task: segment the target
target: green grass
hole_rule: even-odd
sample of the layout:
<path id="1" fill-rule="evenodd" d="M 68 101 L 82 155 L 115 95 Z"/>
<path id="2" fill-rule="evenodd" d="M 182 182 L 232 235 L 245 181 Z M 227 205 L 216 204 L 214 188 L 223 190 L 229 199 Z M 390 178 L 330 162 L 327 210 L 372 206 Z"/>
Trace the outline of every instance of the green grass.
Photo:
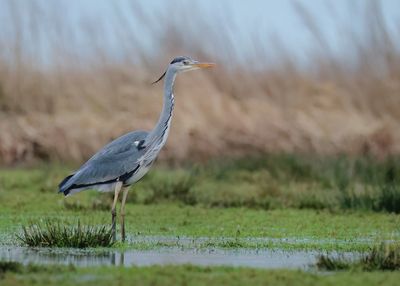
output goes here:
<path id="1" fill-rule="evenodd" d="M 366 271 L 388 270 L 392 271 L 396 270 L 400 270 L 400 246 L 399 242 L 395 243 L 384 242 L 374 247 L 367 253 L 363 254 L 360 258 L 356 259 L 352 259 L 346 258 L 342 256 L 335 257 L 331 257 L 328 255 L 321 255 L 317 262 L 317 268 L 324 270 L 336 271 L 341 270 L 360 269 Z"/>
<path id="2" fill-rule="evenodd" d="M 232 241 L 238 242 L 244 247 L 256 248 L 269 247 L 279 247 L 303 249 L 325 249 L 366 250 L 376 241 L 384 239 L 398 239 L 399 233 L 400 217 L 396 215 L 389 215 L 373 213 L 351 213 L 333 214 L 324 211 L 304 210 L 273 210 L 269 211 L 240 208 L 221 209 L 197 207 L 173 204 L 159 204 L 155 205 L 128 205 L 126 219 L 128 235 L 148 235 L 182 237 L 209 237 L 208 246 L 225 247 Z M 9 234 L 10 240 L 3 239 L 3 243 L 13 243 L 12 234 L 21 232 L 21 226 L 41 218 L 58 218 L 66 223 L 74 223 L 78 217 L 85 224 L 103 224 L 111 222 L 111 214 L 107 211 L 80 211 L 64 210 L 62 204 L 56 202 L 64 198 L 55 198 L 50 202 L 32 201 L 22 210 L 1 208 L 0 234 Z M 301 241 L 293 243 L 289 241 L 257 242 L 246 240 L 253 237 L 312 239 L 308 241 Z M 128 247 L 147 248 L 142 244 L 132 245 Z M 370 239 L 371 241 L 357 241 L 361 239 Z M 27 206 L 33 206 L 32 211 Z M 150 241 L 148 245 L 155 246 Z M 42 204 L 41 208 L 35 204 Z"/>
<path id="3" fill-rule="evenodd" d="M 365 212 L 333 214 L 325 211 L 303 210 L 256 210 L 244 208 L 235 208 L 221 209 L 197 207 L 173 204 L 158 204 L 156 205 L 128 205 L 126 218 L 128 234 L 137 235 L 154 235 L 180 237 L 209 237 L 209 246 L 226 247 L 232 239 L 244 247 L 256 248 L 269 247 L 278 247 L 304 249 L 323 249 L 366 250 L 376 241 L 384 239 L 398 239 L 399 235 L 400 216 Z M 6 207 L 1 209 L 0 233 L 12 234 L 21 231 L 21 225 L 27 225 L 32 219 L 49 218 L 57 218 L 68 223 L 75 222 L 78 217 L 83 223 L 98 224 L 105 224 L 111 220 L 109 211 L 76 211 L 63 209 L 63 205 L 56 200 L 65 200 L 61 197 L 57 198 L 52 194 L 52 200 L 31 200 L 22 211 Z M 276 242 L 253 242 L 246 239 L 252 237 L 312 239 L 309 241 L 293 243 L 289 241 Z M 132 245 L 127 247 L 146 248 L 143 244 Z M 358 241 L 359 238 L 372 240 L 370 242 Z M 153 243 L 149 243 L 146 245 L 155 246 Z M 84 199 L 84 194 L 78 199 Z M 91 194 L 87 194 L 89 199 Z"/>
<path id="4" fill-rule="evenodd" d="M 316 158 L 311 156 L 289 155 L 269 155 L 245 159 L 227 160 L 175 170 L 160 169 L 147 176 L 136 188 L 136 196 L 131 196 L 129 201 L 139 203 L 156 203 L 162 201 L 176 201 L 190 205 L 201 205 L 209 207 L 242 207 L 267 209 L 286 208 L 311 209 L 327 209 L 331 211 L 354 210 L 361 210 L 382 211 L 400 213 L 400 160 L 396 158 L 389 158 L 383 161 L 377 161 L 371 158 L 330 157 L 326 158 Z"/>
<path id="5" fill-rule="evenodd" d="M 399 170 L 397 161 L 374 162 L 369 159 L 352 159 L 340 158 L 323 160 L 278 155 L 249 160 L 226 161 L 222 163 L 210 163 L 204 166 L 173 169 L 156 168 L 130 191 L 126 212 L 127 233 L 131 237 L 159 236 L 151 241 L 144 239 L 111 246 L 122 249 L 151 249 L 162 247 L 227 248 L 231 249 L 246 248 L 313 249 L 321 250 L 364 251 L 373 255 L 367 256 L 371 265 L 381 265 L 388 256 L 381 256 L 382 252 L 373 252 L 378 241 L 386 240 L 399 241 L 400 231 L 400 216 L 397 211 L 398 201 Z M 163 285 L 330 285 L 397 285 L 400 278 L 399 272 L 378 272 L 371 268 L 372 272 L 364 272 L 362 268 L 350 268 L 345 264 L 341 266 L 329 256 L 325 256 L 337 269 L 352 270 L 325 275 L 309 272 L 282 270 L 266 270 L 226 267 L 167 266 L 135 267 L 101 267 L 77 268 L 70 266 L 27 266 L 4 262 L 0 262 L 0 285 L 109 285 L 116 284 Z M 110 208 L 112 196 L 91 191 L 83 192 L 68 198 L 56 193 L 56 185 L 71 169 L 50 165 L 32 169 L 0 169 L 0 243 L 16 245 L 15 234 L 23 235 L 22 226 L 27 226 L 32 222 L 54 220 L 60 222 L 60 227 L 74 224 L 78 221 L 85 225 L 109 225 L 111 220 Z M 183 237 L 193 241 L 188 244 L 183 243 Z M 164 241 L 161 237 L 176 238 L 171 241 Z M 65 236 L 61 241 L 69 240 Z"/>
<path id="6" fill-rule="evenodd" d="M 199 267 L 187 265 L 177 266 L 127 267 L 129 268 L 113 267 L 81 268 L 54 266 L 20 266 L 4 272 L 0 279 L 1 285 L 8 286 L 37 285 L 55 285 L 59 286 L 70 285 L 94 285 L 98 286 L 107 285 L 356 285 L 366 286 L 371 285 L 397 285 L 400 278 L 400 272 L 345 272 L 325 275 L 289 270 L 268 270 L 226 267 Z"/>
<path id="7" fill-rule="evenodd" d="M 76 225 L 65 224 L 65 223 L 58 220 L 54 220 L 45 219 L 47 220 L 36 222 L 31 222 L 30 225 L 22 227 L 22 233 L 16 235 L 17 239 L 25 246 L 34 247 L 56 247 L 79 248 L 109 247 L 113 245 L 112 231 L 110 226 L 100 225 L 82 225 L 79 220 Z"/>
<path id="8" fill-rule="evenodd" d="M 396 214 L 400 168 L 398 161 L 391 159 L 379 162 L 367 158 L 361 159 L 335 158 L 319 159 L 285 155 L 272 155 L 246 160 L 226 160 L 222 163 L 210 163 L 202 166 L 173 169 L 156 168 L 130 191 L 128 198 L 126 222 L 128 235 L 147 235 L 177 237 L 208 237 L 207 242 L 195 243 L 197 247 L 247 247 L 251 248 L 276 247 L 303 249 L 346 250 L 368 250 L 378 241 L 389 239 L 398 240 L 400 235 L 400 216 Z M 109 224 L 111 219 L 110 210 L 112 196 L 91 191 L 83 192 L 68 198 L 56 193 L 58 183 L 71 169 L 50 165 L 32 169 L 0 169 L 0 235 L 2 243 L 14 243 L 13 234 L 21 232 L 21 226 L 42 219 L 57 219 L 70 224 L 79 220 L 84 224 Z M 161 240 L 147 243 L 140 242 L 116 246 L 121 247 L 144 248 L 161 246 L 165 243 Z M 298 239 L 286 241 L 249 241 L 254 238 Z"/>
<path id="9" fill-rule="evenodd" d="M 10 272 L 16 273 L 17 272 L 21 272 L 22 266 L 23 265 L 17 262 L 0 261 L 0 280 L 4 275 L 5 273 Z"/>
<path id="10" fill-rule="evenodd" d="M 390 157 L 382 161 L 378 161 L 371 158 L 354 158 L 341 156 L 321 158 L 311 156 L 289 155 L 264 155 L 264 156 L 235 160 L 227 159 L 217 163 L 213 162 L 203 165 L 192 165 L 185 168 L 155 168 L 140 182 L 136 184 L 128 199 L 129 203 L 150 204 L 169 202 L 177 202 L 187 205 L 198 205 L 208 207 L 239 207 L 269 209 L 289 208 L 306 209 L 325 209 L 335 213 L 345 210 L 363 210 L 400 213 L 400 158 Z M 7 190 L 18 188 L 25 188 L 41 193 L 54 192 L 60 180 L 72 170 L 53 166 L 46 166 L 33 170 L 0 170 L 0 196 L 4 196 Z M 88 209 L 106 209 L 110 202 L 110 195 L 85 206 L 78 204 L 64 203 L 65 208 L 78 209 L 84 207 Z"/>

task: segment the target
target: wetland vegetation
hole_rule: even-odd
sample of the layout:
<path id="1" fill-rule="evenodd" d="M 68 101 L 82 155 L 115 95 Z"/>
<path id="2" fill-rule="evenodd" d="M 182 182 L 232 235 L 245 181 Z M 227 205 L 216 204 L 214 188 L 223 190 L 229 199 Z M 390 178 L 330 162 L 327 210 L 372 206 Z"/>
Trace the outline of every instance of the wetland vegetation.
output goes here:
<path id="1" fill-rule="evenodd" d="M 282 155 L 270 155 L 248 159 L 226 160 L 202 165 L 173 168 L 160 167 L 155 169 L 131 190 L 128 197 L 127 215 L 128 233 L 133 236 L 207 237 L 211 239 L 205 245 L 220 247 L 238 246 L 254 248 L 261 247 L 279 247 L 315 249 L 367 250 L 380 240 L 398 239 L 400 232 L 400 218 L 397 214 L 399 204 L 400 161 L 395 159 L 378 161 L 367 158 L 353 158 L 343 157 L 310 159 L 304 156 Z M 0 223 L 0 230 L 4 235 L 3 243 L 13 243 L 10 234 L 21 233 L 21 227 L 44 220 L 56 219 L 61 223 L 76 224 L 79 219 L 83 224 L 100 225 L 108 224 L 112 195 L 88 191 L 66 198 L 56 192 L 56 185 L 68 171 L 55 165 L 45 165 L 34 169 L 5 169 L 0 171 L 0 191 L 2 219 Z M 246 238 L 291 238 L 300 239 L 295 243 L 284 241 L 254 242 Z M 147 247 L 141 244 L 128 244 L 123 247 Z M 149 244 L 154 246 L 154 241 Z"/>
<path id="2" fill-rule="evenodd" d="M 321 255 L 318 260 L 316 264 L 319 269 L 332 271 L 345 270 L 360 269 L 366 271 L 391 270 L 392 271 L 396 270 L 400 270 L 400 245 L 398 241 L 396 242 L 383 242 L 378 245 L 374 246 L 371 250 L 357 258 L 346 258 L 342 256 L 344 255 L 334 257 L 334 258 L 327 255 Z"/>
<path id="3" fill-rule="evenodd" d="M 203 267 L 186 265 L 178 266 L 124 267 L 100 267 L 78 268 L 71 266 L 36 266 L 30 265 L 26 266 L 13 264 L 8 266 L 0 265 L 2 269 L 6 268 L 6 272 L 0 272 L 1 285 L 11 285 L 15 286 L 26 285 L 55 285 L 59 286 L 83 284 L 92 285 L 109 285 L 115 283 L 141 285 L 356 285 L 364 286 L 373 285 L 397 285 L 400 278 L 400 273 L 396 272 L 391 273 L 379 272 L 341 272 L 334 275 L 322 275 L 314 273 L 292 270 L 268 270 L 245 268 L 221 267 Z"/>
<path id="4" fill-rule="evenodd" d="M 82 225 L 78 219 L 77 225 L 66 224 L 57 220 L 52 220 L 46 219 L 35 223 L 31 222 L 30 225 L 22 227 L 22 233 L 16 235 L 17 239 L 24 245 L 31 247 L 68 247 L 77 248 L 100 247 L 109 247 L 113 245 L 111 226 L 101 225 L 100 226 Z"/>
<path id="5" fill-rule="evenodd" d="M 146 267 L 128 266 L 124 268 L 21 265 L 3 262 L 0 278 L 7 285 L 25 285 L 33 282 L 41 284 L 44 280 L 50 286 L 66 279 L 78 280 L 83 277 L 90 277 L 91 283 L 99 285 L 112 276 L 124 281 L 133 275 L 145 285 L 150 284 L 202 283 L 206 281 L 217 283 L 291 284 L 300 279 L 308 284 L 345 285 L 349 283 L 371 285 L 385 277 L 385 283 L 395 285 L 398 273 L 381 273 L 376 271 L 386 269 L 398 269 L 398 248 L 382 248 L 381 241 L 398 244 L 400 233 L 399 197 L 400 163 L 394 158 L 379 161 L 368 158 L 333 157 L 325 158 L 315 158 L 297 155 L 266 155 L 249 159 L 224 160 L 200 165 L 187 165 L 171 168 L 162 165 L 154 169 L 143 180 L 130 190 L 126 212 L 128 240 L 124 244 L 118 242 L 110 248 L 119 251 L 142 251 L 171 248 L 180 249 L 222 249 L 235 251 L 240 249 L 290 251 L 323 251 L 314 269 L 342 271 L 352 271 L 323 276 L 318 274 L 289 270 L 268 270 L 228 267 L 172 266 L 150 266 Z M 56 192 L 57 183 L 72 169 L 51 164 L 32 168 L 4 169 L 0 170 L 0 235 L 2 247 L 16 247 L 20 245 L 28 245 L 70 247 L 97 246 L 86 242 L 98 241 L 99 251 L 104 249 L 109 224 L 112 195 L 88 191 L 66 198 Z M 360 254 L 360 260 L 347 260 L 340 256 L 342 252 Z M 83 224 L 92 228 L 82 228 Z"/>

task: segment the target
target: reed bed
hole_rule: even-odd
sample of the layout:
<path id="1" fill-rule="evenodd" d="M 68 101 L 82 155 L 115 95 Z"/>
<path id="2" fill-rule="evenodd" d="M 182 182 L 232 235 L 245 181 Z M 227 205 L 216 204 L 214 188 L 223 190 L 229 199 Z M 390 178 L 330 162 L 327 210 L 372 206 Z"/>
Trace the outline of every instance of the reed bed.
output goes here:
<path id="1" fill-rule="evenodd" d="M 81 162 L 110 140 L 133 129 L 151 129 L 157 120 L 162 102 L 162 85 L 151 86 L 150 82 L 162 73 L 170 59 L 176 55 L 186 54 L 198 59 L 218 62 L 216 70 L 182 75 L 176 85 L 176 109 L 170 139 L 160 158 L 166 162 L 204 161 L 210 158 L 229 156 L 237 157 L 269 152 L 372 155 L 381 158 L 400 153 L 400 52 L 398 31 L 386 27 L 378 1 L 367 2 L 350 12 L 353 26 L 342 30 L 339 19 L 336 27 L 343 39 L 343 57 L 333 54 L 326 37 L 318 27 L 317 18 L 299 4 L 295 5 L 299 18 L 311 33 L 314 46 L 308 53 L 307 64 L 302 64 L 292 55 L 285 53 L 278 36 L 274 41 L 261 29 L 251 34 L 254 52 L 244 61 L 238 45 L 242 39 L 229 36 L 237 27 L 231 15 L 220 13 L 224 20 L 217 26 L 212 26 L 203 15 L 200 7 L 191 7 L 180 2 L 172 11 L 181 17 L 170 17 L 166 12 L 158 11 L 151 15 L 135 2 L 130 2 L 129 8 L 124 11 L 116 3 L 114 14 L 107 22 L 96 17 L 82 20 L 80 25 L 71 26 L 59 11 L 68 9 L 67 0 L 44 4 L 40 1 L 19 2 L 3 0 L 4 14 L 9 17 L 0 30 L 0 163 L 4 165 L 41 161 Z M 137 34 L 133 23 L 141 26 L 143 35 L 149 35 L 150 44 Z M 188 25 L 182 25 L 182 19 L 189 8 L 197 11 L 187 20 Z M 364 27 L 365 33 L 359 32 L 359 27 Z"/>
<path id="2" fill-rule="evenodd" d="M 363 255 L 358 259 L 348 259 L 339 256 L 334 258 L 327 255 L 321 255 L 317 262 L 317 267 L 322 270 L 336 271 L 340 270 L 359 269 L 366 271 L 396 271 L 400 270 L 400 247 L 399 243 L 393 243 L 383 242 L 378 245 L 374 246 L 369 252 Z"/>

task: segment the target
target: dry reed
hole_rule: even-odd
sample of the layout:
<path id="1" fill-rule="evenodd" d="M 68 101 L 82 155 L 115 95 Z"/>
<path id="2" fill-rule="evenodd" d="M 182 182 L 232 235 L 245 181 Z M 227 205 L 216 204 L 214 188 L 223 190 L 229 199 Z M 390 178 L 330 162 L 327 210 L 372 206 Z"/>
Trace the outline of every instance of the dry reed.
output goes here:
<path id="1" fill-rule="evenodd" d="M 170 138 L 161 158 L 168 161 L 201 160 L 217 156 L 238 156 L 268 152 L 307 152 L 321 154 L 370 154 L 381 157 L 400 153 L 400 56 L 398 34 L 387 28 L 382 18 L 382 13 L 376 1 L 359 8 L 358 24 L 366 27 L 367 33 L 355 38 L 351 27 L 344 35 L 351 62 L 331 55 L 329 45 L 312 16 L 303 6 L 295 5 L 300 17 L 315 38 L 315 50 L 311 55 L 307 68 L 302 67 L 291 56 L 284 53 L 278 63 L 270 64 L 270 49 L 279 50 L 279 44 L 266 44 L 266 38 L 253 36 L 254 53 L 249 60 L 250 65 L 239 62 L 240 52 L 235 46 L 241 39 L 232 39 L 228 31 L 236 29 L 235 24 L 228 14 L 218 27 L 211 26 L 200 12 L 190 16 L 189 25 L 181 25 L 181 17 L 169 17 L 159 11 L 155 16 L 145 13 L 140 5 L 132 3 L 125 12 L 115 3 L 114 17 L 108 23 L 103 19 L 87 19 L 78 27 L 71 27 L 60 14 L 67 2 L 51 3 L 45 10 L 42 1 L 17 2 L 4 0 L 5 15 L 9 17 L 0 31 L 0 165 L 43 160 L 82 161 L 111 139 L 133 129 L 150 129 L 156 121 L 161 107 L 161 87 L 148 84 L 161 73 L 170 57 L 180 54 L 187 54 L 200 59 L 216 61 L 219 67 L 213 71 L 199 72 L 179 77 L 176 89 L 176 111 Z M 149 49 L 132 27 L 131 17 L 143 25 L 143 34 L 150 34 L 159 48 Z M 117 41 L 118 56 L 110 52 L 111 45 Z M 186 6 L 177 6 L 175 13 L 185 14 Z M 73 48 L 80 45 L 86 47 L 79 53 Z M 82 43 L 73 36 L 79 32 Z M 107 27 L 112 30 L 112 37 L 106 33 Z"/>

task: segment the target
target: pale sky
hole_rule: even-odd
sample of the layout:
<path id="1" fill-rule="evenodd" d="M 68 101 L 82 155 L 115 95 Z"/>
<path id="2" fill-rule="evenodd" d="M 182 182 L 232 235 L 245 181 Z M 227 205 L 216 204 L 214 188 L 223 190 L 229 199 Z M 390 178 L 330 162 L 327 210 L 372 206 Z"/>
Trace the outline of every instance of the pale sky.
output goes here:
<path id="1" fill-rule="evenodd" d="M 177 0 L 135 0 L 148 15 L 158 15 L 158 11 L 162 11 L 173 17 L 180 17 L 177 11 L 187 10 L 187 14 L 199 13 L 210 23 L 220 25 L 224 17 L 228 17 L 235 25 L 235 29 L 231 36 L 236 48 L 245 60 L 247 54 L 251 53 L 252 39 L 257 32 L 262 37 L 269 39 L 272 34 L 279 38 L 286 49 L 297 58 L 307 57 L 306 53 L 311 47 L 315 47 L 315 40 L 303 24 L 295 10 L 293 3 L 297 2 L 304 6 L 312 15 L 334 52 L 339 54 L 343 53 L 342 35 L 341 31 L 351 27 L 364 33 L 362 25 L 357 21 L 360 16 L 358 7 L 368 2 L 367 0 L 300 0 L 296 1 L 284 0 Z M 61 9 L 62 21 L 67 22 L 70 28 L 77 30 L 82 21 L 89 19 L 106 22 L 114 15 L 116 2 L 122 11 L 129 8 L 129 0 L 53 0 L 51 4 L 60 3 L 49 7 L 47 0 L 36 0 L 42 3 L 42 9 Z M 389 28 L 399 35 L 400 31 L 400 0 L 381 0 L 384 20 Z M 131 19 L 133 27 L 143 43 L 148 43 L 150 48 L 157 45 L 151 34 L 143 32 L 146 24 L 137 19 Z M 111 53 L 117 53 L 121 43 L 116 42 L 110 44 Z M 5 12 L 0 12 L 1 22 L 12 22 L 11 18 L 3 16 Z M 11 0 L 19 3 L 20 8 L 28 2 L 23 0 Z M 0 29 L 0 37 L 4 37 L 2 29 L 6 29 L 4 24 Z M 0 0 L 0 8 L 5 3 L 10 0 Z M 29 38 L 25 45 L 29 47 Z M 183 21 L 182 25 L 190 24 Z M 181 5 L 184 9 L 177 9 Z"/>

